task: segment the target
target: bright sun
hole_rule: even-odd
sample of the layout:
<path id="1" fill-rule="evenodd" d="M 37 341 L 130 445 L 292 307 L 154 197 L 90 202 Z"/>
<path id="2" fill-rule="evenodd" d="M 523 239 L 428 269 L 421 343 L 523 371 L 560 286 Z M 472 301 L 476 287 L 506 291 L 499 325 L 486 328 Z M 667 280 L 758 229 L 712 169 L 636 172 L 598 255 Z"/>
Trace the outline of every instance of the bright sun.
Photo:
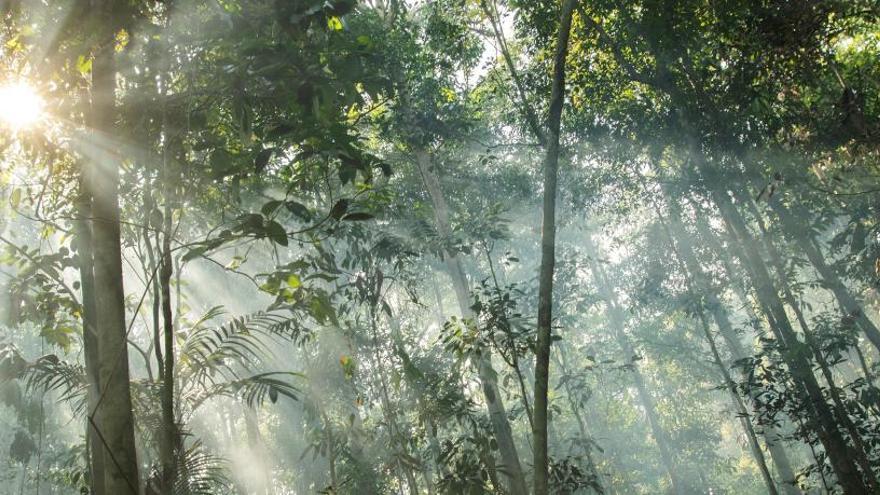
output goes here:
<path id="1" fill-rule="evenodd" d="M 8 126 L 14 129 L 19 129 L 33 125 L 42 118 L 44 102 L 34 89 L 25 83 L 13 82 L 0 86 L 0 120 Z"/>

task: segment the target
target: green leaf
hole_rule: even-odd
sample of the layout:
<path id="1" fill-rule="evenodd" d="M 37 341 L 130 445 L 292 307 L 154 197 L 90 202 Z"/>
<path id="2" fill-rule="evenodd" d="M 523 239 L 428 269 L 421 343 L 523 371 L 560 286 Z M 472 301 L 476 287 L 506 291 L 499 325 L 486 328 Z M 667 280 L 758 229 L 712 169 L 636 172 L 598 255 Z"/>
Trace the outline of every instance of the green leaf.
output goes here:
<path id="1" fill-rule="evenodd" d="M 341 31 L 343 28 L 343 24 L 340 18 L 336 16 L 332 16 L 327 19 L 327 25 L 330 30 L 337 31 Z"/>
<path id="2" fill-rule="evenodd" d="M 274 151 L 274 148 L 262 149 L 264 150 L 259 151 L 254 160 L 254 164 L 256 173 L 260 174 L 264 171 Z"/>
<path id="3" fill-rule="evenodd" d="M 10 202 L 13 208 L 17 208 L 21 202 L 22 194 L 21 189 L 17 188 L 12 191 L 10 198 Z"/>
<path id="4" fill-rule="evenodd" d="M 325 295 L 319 294 L 311 298 L 309 305 L 309 311 L 314 319 L 320 324 L 325 324 L 328 320 L 336 324 L 336 316 L 333 307 Z"/>
<path id="5" fill-rule="evenodd" d="M 311 221 L 312 215 L 309 209 L 304 205 L 295 201 L 289 200 L 284 203 L 286 208 L 289 212 L 305 221 Z"/>
<path id="6" fill-rule="evenodd" d="M 210 156 L 210 162 L 213 179 L 221 179 L 233 173 L 234 171 L 234 165 L 232 155 L 224 149 L 215 149 Z"/>
<path id="7" fill-rule="evenodd" d="M 337 201 L 333 206 L 330 211 L 330 217 L 336 220 L 340 220 L 347 211 L 349 206 L 349 200 L 344 198 Z"/>
<path id="8" fill-rule="evenodd" d="M 283 226 L 277 222 L 273 221 L 269 221 L 266 225 L 266 232 L 268 237 L 274 242 L 280 245 L 284 246 L 288 246 L 288 240 L 287 233 Z"/>
<path id="9" fill-rule="evenodd" d="M 346 221 L 363 221 L 373 219 L 374 215 L 368 213 L 362 212 L 354 212 L 356 213 L 351 213 L 344 216 L 341 220 Z"/>
<path id="10" fill-rule="evenodd" d="M 279 200 L 270 200 L 263 205 L 261 209 L 262 214 L 267 217 L 271 216 L 278 208 L 283 202 Z"/>
<path id="11" fill-rule="evenodd" d="M 78 55 L 76 62 L 76 68 L 80 73 L 84 77 L 90 74 L 92 69 L 92 58 L 87 58 L 83 55 Z"/>
<path id="12" fill-rule="evenodd" d="M 184 262 L 190 261 L 197 258 L 201 257 L 207 252 L 208 248 L 207 246 L 200 246 L 191 249 L 184 254 L 181 259 Z"/>

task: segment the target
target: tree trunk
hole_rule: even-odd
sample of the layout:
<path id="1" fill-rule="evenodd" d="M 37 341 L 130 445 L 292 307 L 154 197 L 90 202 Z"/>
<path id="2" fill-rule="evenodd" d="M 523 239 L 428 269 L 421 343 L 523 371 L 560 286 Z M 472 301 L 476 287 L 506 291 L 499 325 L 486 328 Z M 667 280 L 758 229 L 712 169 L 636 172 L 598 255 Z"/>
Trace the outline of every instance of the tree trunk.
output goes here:
<path id="1" fill-rule="evenodd" d="M 387 425 L 391 447 L 398 456 L 397 464 L 407 484 L 410 494 L 419 494 L 418 487 L 415 475 L 411 466 L 403 462 L 402 457 L 412 457 L 408 450 L 406 441 L 408 437 L 397 421 L 397 412 L 392 406 L 383 358 L 379 353 L 378 318 L 376 311 L 376 306 L 380 300 L 381 296 L 378 292 L 372 295 L 372 300 L 368 309 L 370 321 L 371 338 L 372 342 L 371 348 L 373 361 L 372 365 L 379 377 L 379 382 L 381 409 Z M 393 321 L 391 326 L 396 326 Z"/>
<path id="2" fill-rule="evenodd" d="M 678 232 L 676 253 L 680 258 L 691 279 L 697 284 L 696 291 L 706 297 L 705 304 L 711 314 L 721 335 L 728 347 L 734 362 L 744 358 L 746 354 L 731 324 L 728 312 L 715 293 L 707 283 L 707 278 L 694 252 L 691 240 L 683 227 L 678 206 L 668 191 L 664 190 L 669 206 L 671 224 L 666 230 L 671 243 L 675 241 L 670 230 Z M 762 435 L 771 454 L 771 458 L 781 480 L 783 491 L 788 495 L 798 495 L 802 492 L 797 488 L 796 477 L 784 447 L 779 442 L 780 437 L 773 425 L 766 425 L 762 430 Z M 759 465 L 764 462 L 763 452 L 752 444 L 752 451 Z M 743 415 L 744 427 L 754 432 L 754 429 L 747 415 Z M 733 390 L 735 404 L 739 409 L 739 395 Z M 758 390 L 750 390 L 752 399 L 758 394 Z M 720 256 L 724 256 L 719 247 L 713 244 Z M 744 409 L 741 414 L 748 412 Z M 728 373 L 726 367 L 723 372 Z"/>
<path id="3" fill-rule="evenodd" d="M 751 421 L 749 412 L 739 395 L 735 385 L 718 350 L 702 310 L 700 310 L 699 317 L 705 337 L 710 346 L 714 361 L 720 372 L 725 384 L 728 389 L 749 442 L 751 453 L 757 464 L 770 494 L 774 495 L 778 494 L 775 483 L 768 469 L 764 455 Z"/>
<path id="4" fill-rule="evenodd" d="M 99 377 L 99 362 L 100 357 L 96 324 L 96 313 L 91 230 L 89 224 L 92 208 L 92 199 L 88 189 L 89 180 L 86 176 L 90 167 L 85 163 L 81 163 L 80 191 L 77 205 L 78 217 L 75 224 L 77 253 L 79 263 L 83 328 L 83 344 L 88 390 L 88 406 L 90 411 L 96 410 L 101 392 Z M 100 424 L 100 418 L 95 414 L 87 420 L 86 428 L 91 494 L 96 495 L 104 495 L 104 464 L 102 443 L 96 426 Z"/>
<path id="5" fill-rule="evenodd" d="M 838 421 L 849 435 L 853 446 L 849 446 L 851 457 L 855 458 L 861 469 L 871 492 L 876 492 L 878 484 L 868 457 L 868 451 L 855 425 L 850 418 L 848 409 L 841 396 L 839 387 L 836 385 L 831 367 L 805 318 L 801 309 L 791 290 L 786 277 L 785 269 L 781 255 L 773 243 L 770 237 L 760 213 L 751 201 L 751 198 L 746 198 L 753 209 L 753 213 L 759 227 L 765 249 L 770 257 L 771 264 L 776 272 L 785 302 L 793 311 L 805 337 L 806 343 L 812 351 L 814 357 L 826 381 Z"/>
<path id="6" fill-rule="evenodd" d="M 705 282 L 705 276 L 690 247 L 686 235 L 675 236 L 656 202 L 652 199 L 652 203 L 672 249 L 679 269 L 685 278 L 687 291 L 693 303 L 698 305 L 695 309 L 705 339 L 708 344 L 714 361 L 729 392 L 749 442 L 751 453 L 759 468 L 768 491 L 772 495 L 778 495 L 775 483 L 767 466 L 765 458 L 750 418 L 749 412 L 738 394 L 735 383 L 732 379 L 718 349 L 706 318 L 702 300 L 698 299 L 698 294 L 712 294 L 714 302 L 718 303 L 711 289 Z M 676 227 L 681 227 L 679 220 L 678 209 L 674 201 L 670 201 L 670 209 L 673 213 Z M 684 250 L 680 249 L 682 244 L 686 246 Z"/>
<path id="7" fill-rule="evenodd" d="M 645 411 L 652 433 L 661 455 L 661 461 L 669 477 L 672 490 L 676 495 L 684 495 L 687 491 L 679 475 L 674 462 L 675 458 L 669 444 L 669 439 L 659 420 L 654 402 L 638 367 L 634 365 L 632 370 L 634 384 L 636 388 L 638 397 Z M 614 332 L 614 336 L 621 348 L 625 359 L 630 359 L 636 354 L 624 330 L 625 326 L 625 318 L 617 302 L 603 269 L 596 263 L 597 251 L 588 235 L 585 241 L 590 261 L 590 267 L 600 296 L 605 302 L 609 318 Z"/>
<path id="8" fill-rule="evenodd" d="M 136 452 L 129 376 L 120 234 L 120 216 L 118 200 L 119 172 L 119 161 L 116 150 L 107 146 L 107 139 L 113 134 L 115 113 L 115 86 L 114 45 L 109 43 L 97 52 L 92 65 L 92 127 L 96 137 L 92 143 L 95 160 L 92 171 L 88 174 L 92 196 L 92 223 L 96 324 L 100 357 L 99 376 L 102 392 L 95 412 L 100 420 L 99 435 L 102 439 L 105 471 L 105 488 L 108 493 L 137 495 L 140 485 Z M 110 5 L 104 5 L 105 9 L 110 10 Z"/>
<path id="9" fill-rule="evenodd" d="M 593 446 L 596 445 L 592 435 L 589 432 L 587 423 L 581 410 L 580 406 L 573 398 L 573 391 L 569 381 L 566 381 L 564 385 L 567 400 L 571 410 L 576 420 L 580 437 L 583 443 L 582 448 L 586 457 L 589 466 L 596 478 L 600 486 L 604 486 L 605 482 L 596 465 L 592 454 Z M 570 370 L 567 359 L 564 345 L 560 345 L 556 347 L 558 351 L 557 364 L 563 376 L 568 374 Z"/>
<path id="10" fill-rule="evenodd" d="M 841 310 L 845 316 L 853 318 L 856 324 L 875 348 L 880 352 L 880 331 L 877 327 L 867 316 L 856 299 L 830 266 L 826 262 L 824 257 L 817 243 L 808 230 L 800 228 L 795 224 L 792 215 L 785 206 L 778 201 L 771 201 L 770 206 L 779 218 L 785 232 L 797 245 L 802 250 L 821 278 L 826 288 L 834 295 Z"/>
<path id="11" fill-rule="evenodd" d="M 161 393 L 161 407 L 162 425 L 160 441 L 160 461 L 162 469 L 162 485 L 165 490 L 171 490 L 177 475 L 176 470 L 176 455 L 178 440 L 176 421 L 174 408 L 175 386 L 175 373 L 174 324 L 170 284 L 173 269 L 170 242 L 172 231 L 172 210 L 169 203 L 167 196 L 164 216 L 160 266 L 159 283 L 161 295 L 161 306 L 163 326 L 164 354 L 163 375 Z M 166 181 L 166 190 L 171 190 L 174 186 Z"/>
<path id="12" fill-rule="evenodd" d="M 510 495 L 527 495 L 528 491 L 506 411 L 497 381 L 497 374 L 492 365 L 491 352 L 487 349 L 478 358 L 477 369 L 483 393 L 503 464 L 499 469 L 504 475 Z M 437 177 L 433 170 L 430 156 L 423 150 L 417 150 L 415 154 L 416 163 L 432 202 L 438 231 L 443 238 L 449 238 L 451 234 L 448 207 Z M 470 308 L 470 296 L 468 286 L 460 260 L 454 253 L 446 252 L 445 261 L 456 295 L 462 317 L 466 319 L 473 319 L 473 312 Z"/>
<path id="13" fill-rule="evenodd" d="M 555 265 L 556 202 L 560 140 L 560 126 L 565 94 L 565 67 L 573 13 L 578 0 L 565 0 L 562 7 L 554 58 L 554 69 L 547 127 L 543 176 L 543 211 L 541 245 L 541 259 L 539 277 L 537 327 L 537 340 L 535 350 L 535 368 L 533 432 L 534 495 L 546 495 L 549 489 L 548 422 L 548 398 L 549 372 L 552 326 L 553 280 Z"/>
<path id="14" fill-rule="evenodd" d="M 164 359 L 162 353 L 162 347 L 160 311 L 161 301 L 159 278 L 153 275 L 159 270 L 153 246 L 153 239 L 152 230 L 157 227 L 151 225 L 151 219 L 154 206 L 151 181 L 147 179 L 144 188 L 143 197 L 143 220 L 142 235 L 144 247 L 147 255 L 147 263 L 146 267 L 151 293 L 151 306 L 153 349 L 157 364 L 160 381 L 164 376 Z M 157 246 L 161 245 L 157 239 Z"/>
<path id="15" fill-rule="evenodd" d="M 771 327 L 785 348 L 783 355 L 794 378 L 802 384 L 807 395 L 806 399 L 814 412 L 810 422 L 823 445 L 841 486 L 847 494 L 866 494 L 868 491 L 855 464 L 848 454 L 848 447 L 838 427 L 832 411 L 824 399 L 821 388 L 812 371 L 812 367 L 807 357 L 811 353 L 806 345 L 798 340 L 764 262 L 759 253 L 755 242 L 747 228 L 744 221 L 725 192 L 715 188 L 712 192 L 712 197 L 730 231 L 732 240 L 736 240 L 742 250 L 743 259 L 742 263 L 746 267 L 757 294 L 758 301 L 762 311 L 771 323 Z"/>
<path id="16" fill-rule="evenodd" d="M 243 408 L 248 446 L 258 465 L 259 474 L 256 489 L 257 494 L 262 495 L 274 495 L 274 491 L 273 482 L 270 465 L 270 460 L 263 437 L 259 430 L 259 419 L 256 411 L 245 404 Z"/>

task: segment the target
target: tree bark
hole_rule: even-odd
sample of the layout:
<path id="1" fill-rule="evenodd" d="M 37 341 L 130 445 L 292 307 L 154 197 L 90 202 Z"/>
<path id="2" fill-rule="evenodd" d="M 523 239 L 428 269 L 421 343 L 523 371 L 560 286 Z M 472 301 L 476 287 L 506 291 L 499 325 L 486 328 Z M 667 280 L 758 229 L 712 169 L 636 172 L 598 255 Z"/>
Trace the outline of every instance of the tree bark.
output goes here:
<path id="1" fill-rule="evenodd" d="M 78 216 L 75 227 L 76 233 L 77 256 L 79 262 L 83 331 L 83 344 L 88 390 L 88 406 L 90 411 L 96 411 L 101 391 L 99 376 L 100 353 L 98 347 L 98 339 L 96 321 L 95 295 L 91 229 L 89 224 L 92 208 L 92 198 L 88 188 L 89 179 L 85 176 L 90 168 L 84 161 L 81 165 L 80 190 L 77 205 Z M 92 420 L 87 420 L 86 428 L 91 494 L 96 495 L 104 495 L 104 464 L 102 442 L 95 425 L 100 424 L 100 418 L 93 414 Z"/>
<path id="2" fill-rule="evenodd" d="M 105 473 L 105 488 L 108 493 L 137 495 L 140 485 L 136 450 L 129 376 L 120 234 L 120 214 L 118 200 L 119 176 L 119 160 L 116 153 L 107 143 L 114 130 L 115 110 L 115 83 L 114 46 L 110 42 L 96 53 L 92 66 L 92 127 L 96 137 L 92 143 L 95 160 L 88 175 L 93 199 L 91 222 L 93 241 L 96 323 L 100 356 L 99 379 L 102 389 L 95 413 L 100 420 L 99 435 L 102 439 Z M 109 11 L 113 7 L 102 5 Z"/>
<path id="3" fill-rule="evenodd" d="M 161 398 L 161 405 L 162 427 L 160 441 L 160 461 L 162 469 L 162 484 L 165 490 L 170 490 L 173 486 L 176 476 L 176 453 L 178 446 L 178 438 L 174 404 L 175 390 L 175 339 L 170 282 L 173 270 L 171 250 L 172 220 L 172 210 L 169 203 L 169 199 L 166 195 L 166 203 L 163 224 L 159 280 L 163 329 L 164 364 L 162 368 L 164 375 L 162 379 Z M 170 190 L 175 186 L 166 182 L 166 190 Z"/>
<path id="4" fill-rule="evenodd" d="M 784 266 L 781 255 L 772 241 L 767 230 L 761 214 L 749 198 L 744 198 L 753 209 L 753 214 L 759 227 L 765 249 L 769 255 L 771 264 L 777 275 L 785 303 L 792 309 L 801 328 L 806 342 L 812 353 L 826 381 L 838 421 L 849 435 L 853 446 L 848 446 L 850 450 L 850 455 L 854 458 L 861 468 L 869 489 L 872 493 L 877 491 L 877 484 L 868 455 L 868 450 L 865 446 L 860 434 L 849 416 L 849 411 L 840 394 L 840 390 L 835 382 L 832 370 L 803 313 L 791 290 L 787 280 Z"/>
<path id="5" fill-rule="evenodd" d="M 490 350 L 485 349 L 478 358 L 477 369 L 491 422 L 503 464 L 499 470 L 504 475 L 510 495 L 527 495 L 528 491 L 506 411 L 497 381 L 497 373 L 492 366 Z M 432 202 L 438 231 L 443 238 L 448 239 L 451 235 L 448 207 L 437 177 L 432 168 L 431 158 L 425 150 L 416 150 L 415 155 L 416 163 Z M 466 319 L 473 319 L 474 315 L 470 307 L 470 294 L 461 261 L 454 253 L 447 252 L 444 260 L 452 282 L 462 317 Z"/>
<path id="6" fill-rule="evenodd" d="M 577 423 L 580 436 L 583 442 L 583 450 L 590 468 L 596 477 L 597 481 L 601 486 L 606 484 L 596 464 L 592 454 L 593 446 L 587 443 L 589 441 L 595 445 L 592 434 L 590 434 L 587 423 L 581 410 L 580 406 L 573 398 L 573 391 L 569 381 L 566 381 L 564 386 L 568 403 Z M 561 345 L 557 347 L 558 352 L 557 363 L 563 376 L 568 375 L 570 368 L 567 359 L 565 350 L 565 346 Z"/>
<path id="7" fill-rule="evenodd" d="M 256 411 L 245 404 L 242 409 L 245 421 L 247 441 L 251 454 L 255 457 L 259 467 L 257 468 L 259 472 L 256 489 L 257 495 L 275 495 L 269 457 L 264 440 L 259 429 L 259 419 Z"/>
<path id="8" fill-rule="evenodd" d="M 553 280 L 555 264 L 556 206 L 561 118 L 565 95 L 565 69 L 573 12 L 578 0 L 565 0 L 562 6 L 554 58 L 554 68 L 546 136 L 543 178 L 543 212 L 538 296 L 537 339 L 535 350 L 535 370 L 533 432 L 534 495 L 547 495 L 549 488 L 548 423 L 548 398 L 549 372 L 552 326 Z"/>
<path id="9" fill-rule="evenodd" d="M 685 277 L 687 291 L 693 303 L 697 305 L 695 309 L 705 339 L 708 344 L 714 361 L 729 392 L 749 442 L 751 453 L 759 468 L 768 491 L 772 495 L 778 495 L 775 483 L 766 464 L 766 460 L 751 421 L 749 413 L 739 394 L 719 351 L 707 320 L 702 300 L 698 299 L 698 294 L 712 294 L 715 303 L 719 302 L 714 297 L 711 287 L 706 286 L 705 277 L 685 235 L 676 237 L 656 202 L 652 199 L 652 203 L 672 249 L 679 269 Z M 678 209 L 674 202 L 670 200 L 670 209 L 673 213 L 677 228 L 680 227 Z M 681 249 L 682 243 L 686 248 Z M 718 315 L 716 311 L 716 321 Z"/>

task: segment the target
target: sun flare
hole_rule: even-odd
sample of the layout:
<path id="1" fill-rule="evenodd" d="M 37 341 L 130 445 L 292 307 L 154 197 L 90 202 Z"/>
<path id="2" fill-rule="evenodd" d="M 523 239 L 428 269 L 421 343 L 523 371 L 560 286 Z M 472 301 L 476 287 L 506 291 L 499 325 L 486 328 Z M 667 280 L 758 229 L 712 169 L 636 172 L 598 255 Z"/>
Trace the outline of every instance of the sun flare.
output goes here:
<path id="1" fill-rule="evenodd" d="M 34 125 L 43 117 L 44 102 L 37 92 L 30 86 L 21 82 L 12 82 L 0 86 L 0 120 L 6 125 L 16 130 Z"/>

